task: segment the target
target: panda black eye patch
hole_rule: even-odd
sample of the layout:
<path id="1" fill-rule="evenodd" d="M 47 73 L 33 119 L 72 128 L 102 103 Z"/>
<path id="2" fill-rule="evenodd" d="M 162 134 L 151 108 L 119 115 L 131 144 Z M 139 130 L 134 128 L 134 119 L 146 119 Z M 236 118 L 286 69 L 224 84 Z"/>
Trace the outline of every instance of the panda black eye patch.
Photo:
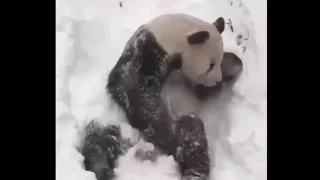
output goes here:
<path id="1" fill-rule="evenodd" d="M 208 68 L 207 73 L 209 73 L 213 68 L 215 64 L 214 63 L 210 63 L 209 70 Z"/>

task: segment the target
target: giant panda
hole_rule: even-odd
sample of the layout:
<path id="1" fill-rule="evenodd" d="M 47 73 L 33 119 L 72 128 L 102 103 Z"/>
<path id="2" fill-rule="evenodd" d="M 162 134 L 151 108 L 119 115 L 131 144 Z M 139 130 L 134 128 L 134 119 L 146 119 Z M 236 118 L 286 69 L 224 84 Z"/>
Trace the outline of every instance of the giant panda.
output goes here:
<path id="1" fill-rule="evenodd" d="M 222 79 L 221 65 L 224 53 L 221 34 L 224 30 L 224 20 L 221 16 L 213 23 L 209 23 L 195 17 L 185 14 L 166 14 L 155 18 L 149 22 L 139 27 L 127 43 L 119 59 L 109 74 L 106 90 L 114 103 L 122 109 L 129 124 L 134 128 L 139 130 L 144 140 L 151 143 L 164 154 L 172 155 L 180 166 L 182 179 L 207 179 L 209 175 L 210 158 L 207 153 L 208 147 L 202 120 L 191 114 L 179 117 L 174 122 L 161 96 L 161 91 L 169 75 L 175 70 L 179 70 L 183 76 L 192 84 L 200 84 L 205 87 L 211 87 L 217 85 Z M 118 157 L 125 152 L 133 145 L 122 137 L 118 126 L 112 125 L 102 127 L 93 121 L 88 127 L 87 134 L 85 138 L 82 153 L 85 158 L 84 163 L 86 169 L 94 172 L 99 180 L 111 179 L 114 175 L 113 171 Z M 190 162 L 197 162 L 196 164 Z"/>

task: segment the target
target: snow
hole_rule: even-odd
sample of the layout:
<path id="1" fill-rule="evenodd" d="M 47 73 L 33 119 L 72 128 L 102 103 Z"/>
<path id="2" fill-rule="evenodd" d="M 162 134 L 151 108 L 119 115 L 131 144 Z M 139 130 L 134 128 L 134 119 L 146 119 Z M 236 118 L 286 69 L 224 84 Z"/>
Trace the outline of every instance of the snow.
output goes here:
<path id="1" fill-rule="evenodd" d="M 231 19 L 234 32 L 232 33 L 227 25 L 223 34 L 225 50 L 236 53 L 243 60 L 244 70 L 233 90 L 237 95 L 226 105 L 215 104 L 210 108 L 216 108 L 217 115 L 209 117 L 226 117 L 220 113 L 227 113 L 229 124 L 223 123 L 224 119 L 218 124 L 211 124 L 211 126 L 218 126 L 220 130 L 220 135 L 215 148 L 215 160 L 210 179 L 221 180 L 266 180 L 267 176 L 266 161 L 267 136 L 266 99 L 266 66 L 267 60 L 266 37 L 267 0 L 232 0 L 233 4 L 226 0 L 152 0 L 122 0 L 122 9 L 119 4 L 119 0 L 108 1 L 104 0 L 57 0 L 56 42 L 56 171 L 58 180 L 96 180 L 94 174 L 84 170 L 82 165 L 83 157 L 77 150 L 81 143 L 83 127 L 93 118 L 104 123 L 121 123 L 123 134 L 137 142 L 137 133 L 124 123 L 124 118 L 120 110 L 113 106 L 105 95 L 104 88 L 108 73 L 116 62 L 124 48 L 125 44 L 132 34 L 140 25 L 161 14 L 178 12 L 187 13 L 212 23 L 220 15 L 226 20 Z M 155 164 L 147 161 L 142 162 L 135 160 L 133 155 L 136 149 L 144 145 L 141 141 L 125 155 L 119 159 L 119 166 L 115 171 L 118 175 L 117 180 L 154 179 L 178 180 L 179 176 L 176 169 L 176 164 L 171 156 L 160 156 Z M 238 46 L 236 38 L 239 33 L 248 39 Z M 247 50 L 243 53 L 241 47 L 245 45 Z"/>

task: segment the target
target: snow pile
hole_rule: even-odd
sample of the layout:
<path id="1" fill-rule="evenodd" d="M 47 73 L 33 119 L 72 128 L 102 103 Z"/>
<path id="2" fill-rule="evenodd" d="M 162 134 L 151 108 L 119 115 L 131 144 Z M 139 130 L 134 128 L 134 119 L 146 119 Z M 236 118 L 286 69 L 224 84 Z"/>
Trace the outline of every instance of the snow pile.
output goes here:
<path id="1" fill-rule="evenodd" d="M 94 174 L 83 169 L 82 161 L 83 157 L 78 153 L 76 148 L 80 145 L 83 127 L 93 118 L 105 123 L 116 122 L 121 124 L 123 133 L 135 142 L 137 133 L 123 123 L 123 117 L 120 112 L 111 105 L 104 92 L 104 88 L 108 73 L 118 59 L 127 41 L 135 30 L 142 24 L 160 14 L 177 12 L 186 13 L 211 22 L 221 15 L 231 25 L 226 25 L 226 30 L 223 34 L 226 50 L 236 53 L 244 62 L 244 70 L 233 90 L 237 94 L 230 103 L 217 110 L 228 114 L 229 132 L 223 132 L 225 128 L 223 122 L 221 124 L 219 140 L 216 145 L 215 156 L 215 165 L 212 169 L 211 179 L 246 180 L 266 180 L 266 52 L 266 0 L 166 0 L 121 0 L 108 1 L 104 0 L 57 0 L 56 65 L 56 118 L 56 167 L 58 180 L 95 180 Z M 162 179 L 175 180 L 179 179 L 172 157 L 160 156 L 156 163 L 135 161 L 133 154 L 136 146 L 124 156 L 119 159 L 120 166 L 114 171 L 119 175 L 118 180 L 151 179 Z M 233 33 L 229 27 L 232 25 Z M 215 104 L 214 108 L 220 107 Z"/>

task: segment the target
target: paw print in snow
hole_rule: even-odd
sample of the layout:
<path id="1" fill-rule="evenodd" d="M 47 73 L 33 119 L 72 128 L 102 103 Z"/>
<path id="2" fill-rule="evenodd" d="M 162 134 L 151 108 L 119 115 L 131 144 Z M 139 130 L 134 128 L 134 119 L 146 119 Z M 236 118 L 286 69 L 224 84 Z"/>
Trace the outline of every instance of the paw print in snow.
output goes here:
<path id="1" fill-rule="evenodd" d="M 227 1 L 231 7 L 232 5 L 233 7 L 234 2 L 233 4 L 233 1 Z M 238 7 L 241 8 L 242 6 L 242 1 L 240 1 Z"/>
<path id="2" fill-rule="evenodd" d="M 230 17 L 229 19 L 228 17 L 228 22 L 225 24 L 229 25 L 230 29 L 233 34 L 234 30 Z"/>
<path id="3" fill-rule="evenodd" d="M 243 51 L 243 54 L 246 50 L 245 40 L 246 41 L 247 41 L 249 36 L 249 32 L 248 34 L 248 37 L 244 37 L 243 34 L 238 34 L 236 38 L 236 43 L 239 47 L 239 45 L 244 45 L 241 47 Z"/>

